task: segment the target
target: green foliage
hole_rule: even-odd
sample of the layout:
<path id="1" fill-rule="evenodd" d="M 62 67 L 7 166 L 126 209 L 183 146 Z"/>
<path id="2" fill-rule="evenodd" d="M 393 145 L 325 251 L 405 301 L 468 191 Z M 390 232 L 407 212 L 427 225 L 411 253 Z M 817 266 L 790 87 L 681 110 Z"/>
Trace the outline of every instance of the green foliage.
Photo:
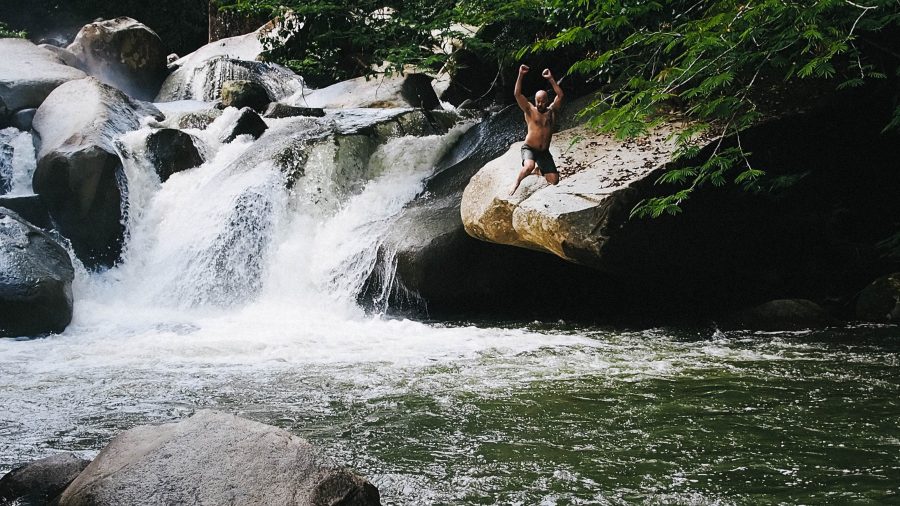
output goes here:
<path id="1" fill-rule="evenodd" d="M 4 22 L 0 22 L 0 38 L 27 38 L 27 32 L 23 31 L 19 31 L 10 29 Z"/>
<path id="2" fill-rule="evenodd" d="M 575 45 L 582 49 L 585 57 L 570 67 L 569 74 L 580 74 L 603 85 L 606 93 L 583 113 L 594 127 L 624 138 L 642 135 L 674 106 L 698 126 L 678 135 L 676 159 L 693 159 L 699 154 L 699 144 L 711 138 L 730 139 L 729 143 L 720 143 L 706 158 L 690 168 L 678 163 L 657 182 L 682 186 L 674 195 L 642 201 L 631 214 L 638 216 L 675 215 L 694 189 L 707 183 L 717 186 L 732 183 L 757 191 L 764 171 L 749 165 L 748 154 L 740 146 L 739 132 L 758 121 L 767 112 L 777 111 L 781 105 L 771 91 L 805 82 L 812 86 L 846 90 L 896 73 L 900 66 L 894 35 L 900 25 L 900 4 L 893 0 L 870 0 L 863 3 L 847 0 L 828 0 L 794 3 L 781 0 L 744 1 L 726 0 L 649 1 L 643 0 L 549 0 L 545 5 L 573 13 L 574 23 L 559 30 L 554 36 L 538 40 L 520 52 L 520 56 Z M 886 129 L 900 129 L 900 107 Z M 724 144 L 738 146 L 720 150 Z"/>

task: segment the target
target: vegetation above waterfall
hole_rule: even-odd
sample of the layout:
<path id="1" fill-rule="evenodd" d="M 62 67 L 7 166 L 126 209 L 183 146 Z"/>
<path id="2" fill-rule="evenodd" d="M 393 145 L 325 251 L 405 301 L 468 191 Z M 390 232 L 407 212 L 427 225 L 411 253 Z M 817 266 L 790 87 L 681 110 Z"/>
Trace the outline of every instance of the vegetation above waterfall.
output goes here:
<path id="1" fill-rule="evenodd" d="M 442 64 L 455 64 L 452 54 L 463 47 L 507 71 L 516 61 L 552 61 L 571 77 L 603 92 L 582 114 L 594 127 L 625 137 L 639 136 L 672 112 L 688 117 L 695 126 L 679 135 L 680 148 L 675 157 L 690 161 L 676 165 L 658 180 L 680 188 L 668 195 L 646 201 L 634 209 L 636 216 L 676 214 L 694 189 L 707 184 L 718 186 L 733 184 L 756 190 L 787 184 L 789 180 L 765 177 L 764 167 L 753 167 L 740 143 L 740 132 L 766 115 L 778 114 L 813 95 L 896 79 L 900 70 L 900 6 L 893 0 L 825 0 L 814 2 L 707 0 L 638 1 L 609 0 L 453 0 L 389 2 L 312 0 L 221 0 L 221 8 L 245 12 L 276 14 L 291 10 L 295 15 L 282 31 L 267 40 L 270 58 L 294 67 L 314 85 L 381 71 L 399 71 L 406 63 L 437 70 Z M 700 158 L 700 139 L 731 139 Z M 884 130 L 896 130 L 900 123 L 900 106 Z M 476 31 L 460 30 L 461 24 L 481 27 Z M 451 38 L 459 42 L 451 46 L 440 43 Z"/>

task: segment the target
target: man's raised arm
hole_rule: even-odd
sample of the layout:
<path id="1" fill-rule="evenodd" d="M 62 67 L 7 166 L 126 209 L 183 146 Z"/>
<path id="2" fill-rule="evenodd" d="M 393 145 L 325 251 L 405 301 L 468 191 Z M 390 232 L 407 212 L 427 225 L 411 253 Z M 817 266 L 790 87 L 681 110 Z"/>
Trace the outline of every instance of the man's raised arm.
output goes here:
<path id="1" fill-rule="evenodd" d="M 523 64 L 520 67 L 514 90 L 514 96 L 520 108 L 527 113 L 530 111 L 530 105 L 528 101 L 522 93 L 522 84 L 523 76 L 529 71 L 529 67 Z"/>
<path id="2" fill-rule="evenodd" d="M 558 111 L 560 110 L 564 97 L 563 91 L 556 81 L 549 69 L 545 69 L 542 74 L 543 77 L 549 81 L 556 95 L 554 100 L 550 107 Z"/>

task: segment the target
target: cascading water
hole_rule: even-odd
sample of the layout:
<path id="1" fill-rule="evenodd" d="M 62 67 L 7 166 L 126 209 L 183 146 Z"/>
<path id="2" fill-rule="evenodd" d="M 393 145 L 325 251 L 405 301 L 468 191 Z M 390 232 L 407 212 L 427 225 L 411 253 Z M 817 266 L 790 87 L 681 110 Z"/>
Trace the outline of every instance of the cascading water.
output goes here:
<path id="1" fill-rule="evenodd" d="M 35 154 L 31 132 L 23 132 L 14 128 L 0 129 L 0 195 L 17 196 L 32 194 L 32 178 L 36 165 Z"/>
<path id="2" fill-rule="evenodd" d="M 0 340 L 0 469 L 64 450 L 91 456 L 123 428 L 181 418 L 200 408 L 220 409 L 284 427 L 323 446 L 336 459 L 357 469 L 379 487 L 385 504 L 523 504 L 630 503 L 726 504 L 734 501 L 815 502 L 889 499 L 894 493 L 898 476 L 896 346 L 839 345 L 836 340 L 879 331 L 851 329 L 842 334 L 796 336 L 649 331 L 632 332 L 536 323 L 481 328 L 459 323 L 427 324 L 366 314 L 355 302 L 393 215 L 420 192 L 435 161 L 459 136 L 462 126 L 443 136 L 410 137 L 363 133 L 361 126 L 396 115 L 397 111 L 331 111 L 326 117 L 273 120 L 259 141 L 245 136 L 225 145 L 220 141 L 237 111 L 227 110 L 205 130 L 187 130 L 199 139 L 207 162 L 159 182 L 145 150 L 150 125 L 118 139 L 128 183 L 127 240 L 121 264 L 100 274 L 79 270 L 75 285 L 75 318 L 64 334 L 33 341 Z M 169 104 L 163 108 L 174 118 L 204 104 Z"/>

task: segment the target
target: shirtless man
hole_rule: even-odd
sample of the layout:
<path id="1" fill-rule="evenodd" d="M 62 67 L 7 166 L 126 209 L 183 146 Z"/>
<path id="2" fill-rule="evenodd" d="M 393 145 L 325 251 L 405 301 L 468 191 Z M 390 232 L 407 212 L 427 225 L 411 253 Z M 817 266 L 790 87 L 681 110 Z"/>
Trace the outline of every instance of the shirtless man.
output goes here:
<path id="1" fill-rule="evenodd" d="M 556 95 L 554 101 L 549 106 L 549 96 L 547 92 L 542 90 L 537 92 L 535 96 L 535 105 L 530 104 L 522 93 L 522 78 L 529 71 L 529 67 L 521 64 L 515 86 L 514 95 L 519 107 L 523 110 L 527 127 L 527 133 L 524 144 L 521 149 L 522 161 L 522 167 L 514 184 L 509 191 L 509 195 L 513 195 L 523 179 L 533 173 L 543 175 L 548 183 L 555 185 L 559 182 L 559 174 L 549 149 L 554 123 L 561 106 L 564 95 L 549 69 L 543 71 L 542 76 L 549 81 Z"/>

